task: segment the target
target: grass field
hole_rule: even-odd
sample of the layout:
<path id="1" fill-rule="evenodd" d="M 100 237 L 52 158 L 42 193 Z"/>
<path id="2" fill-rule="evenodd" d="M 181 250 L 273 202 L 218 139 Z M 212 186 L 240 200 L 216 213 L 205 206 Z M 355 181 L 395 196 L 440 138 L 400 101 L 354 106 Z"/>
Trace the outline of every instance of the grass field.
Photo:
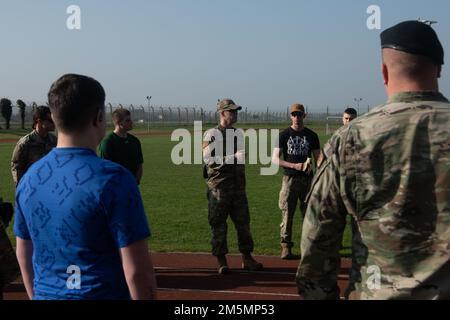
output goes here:
<path id="1" fill-rule="evenodd" d="M 153 235 L 150 241 L 151 250 L 166 252 L 210 252 L 210 229 L 207 218 L 206 184 L 203 178 L 201 165 L 173 165 L 171 159 L 171 150 L 178 143 L 170 141 L 170 133 L 176 127 L 165 127 L 155 128 L 151 127 L 150 133 L 159 133 L 154 135 L 147 135 L 145 128 L 137 129 L 131 132 L 139 136 L 142 144 L 144 156 L 144 174 L 140 188 L 145 207 L 151 226 Z M 279 227 L 281 216 L 278 206 L 278 196 L 281 185 L 282 169 L 274 176 L 260 176 L 260 165 L 246 165 L 247 183 L 247 194 L 249 202 L 251 218 L 251 228 L 255 242 L 255 253 L 279 255 Z M 4 139 L 17 139 L 28 131 L 19 130 L 2 130 L 0 134 L 0 192 L 5 201 L 14 201 L 14 187 L 10 172 L 10 159 L 15 143 Z M 296 212 L 294 227 L 294 239 L 295 244 L 294 253 L 299 253 L 300 227 L 300 211 Z M 233 225 L 230 220 L 228 237 L 230 252 L 237 252 L 236 235 Z M 310 125 L 318 134 L 322 144 L 326 142 L 324 125 Z M 252 125 L 251 128 L 282 128 L 286 126 L 274 125 Z M 346 230 L 344 241 L 344 247 L 349 245 L 350 232 Z M 13 236 L 9 227 L 9 235 Z M 348 249 L 344 249 L 344 253 L 348 253 Z"/>

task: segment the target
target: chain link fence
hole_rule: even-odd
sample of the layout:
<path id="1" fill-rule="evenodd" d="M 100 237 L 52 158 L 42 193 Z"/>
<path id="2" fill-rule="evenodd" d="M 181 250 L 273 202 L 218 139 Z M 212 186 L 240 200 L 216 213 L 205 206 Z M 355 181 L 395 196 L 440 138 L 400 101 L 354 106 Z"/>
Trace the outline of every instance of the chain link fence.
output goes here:
<path id="1" fill-rule="evenodd" d="M 175 106 L 152 105 L 148 106 L 138 105 L 131 105 L 114 104 L 108 103 L 106 106 L 107 122 L 112 125 L 111 113 L 118 108 L 124 108 L 130 111 L 133 122 L 141 127 L 155 127 L 192 125 L 194 121 L 200 121 L 205 124 L 218 124 L 219 116 L 215 109 L 192 106 Z M 276 124 L 285 124 L 290 122 L 290 116 L 289 107 L 273 109 L 269 107 L 264 111 L 256 111 L 243 108 L 239 114 L 239 124 Z M 339 122 L 341 112 L 333 112 L 327 107 L 321 112 L 318 108 L 314 108 L 315 112 L 309 112 L 306 107 L 307 115 L 306 121 L 309 123 L 322 123 L 328 127 L 335 127 Z M 29 125 L 32 121 L 32 116 L 34 108 L 41 104 L 34 102 L 27 104 L 25 115 L 25 122 Z M 13 107 L 14 111 L 11 120 L 11 124 L 15 126 L 21 123 L 21 120 L 18 107 Z"/>

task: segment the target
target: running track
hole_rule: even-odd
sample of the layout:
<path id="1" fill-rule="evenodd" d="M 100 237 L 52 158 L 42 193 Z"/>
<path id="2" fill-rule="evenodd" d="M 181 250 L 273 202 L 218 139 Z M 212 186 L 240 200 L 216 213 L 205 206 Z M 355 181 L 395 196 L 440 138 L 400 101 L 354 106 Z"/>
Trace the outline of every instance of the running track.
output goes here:
<path id="1" fill-rule="evenodd" d="M 158 299 L 163 300 L 299 300 L 295 280 L 295 275 L 299 260 L 292 260 L 288 261 L 282 260 L 278 257 L 268 256 L 256 256 L 256 259 L 264 264 L 264 270 L 256 272 L 245 271 L 241 269 L 241 260 L 240 255 L 227 255 L 231 273 L 223 276 L 217 274 L 215 258 L 209 254 L 195 253 L 153 253 L 153 260 L 156 272 L 158 287 Z M 22 282 L 18 279 L 6 289 L 4 300 L 21 300 L 27 298 Z M 342 258 L 342 266 L 339 278 L 339 285 L 344 293 L 348 277 L 349 260 Z"/>

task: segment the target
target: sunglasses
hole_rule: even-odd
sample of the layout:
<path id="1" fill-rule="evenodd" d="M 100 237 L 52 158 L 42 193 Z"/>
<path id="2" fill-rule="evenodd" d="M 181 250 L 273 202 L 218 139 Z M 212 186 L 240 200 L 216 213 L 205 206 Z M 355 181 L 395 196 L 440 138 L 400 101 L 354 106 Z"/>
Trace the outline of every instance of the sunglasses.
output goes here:
<path id="1" fill-rule="evenodd" d="M 303 113 L 301 112 L 295 112 L 291 113 L 291 116 L 294 117 L 299 117 L 303 116 Z"/>

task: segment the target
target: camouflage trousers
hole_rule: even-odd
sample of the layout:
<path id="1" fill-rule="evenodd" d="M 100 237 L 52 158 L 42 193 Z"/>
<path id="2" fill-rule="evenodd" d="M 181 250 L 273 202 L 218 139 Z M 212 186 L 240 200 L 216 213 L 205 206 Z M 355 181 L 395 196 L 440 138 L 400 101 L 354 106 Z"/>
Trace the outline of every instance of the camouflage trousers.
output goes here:
<path id="1" fill-rule="evenodd" d="M 294 216 L 298 201 L 300 201 L 300 208 L 303 218 L 305 214 L 307 206 L 305 199 L 311 186 L 312 178 L 306 175 L 290 176 L 283 175 L 282 186 L 279 196 L 279 205 L 282 215 L 282 221 L 280 225 L 280 229 L 281 245 L 289 248 L 293 246 L 292 237 L 292 231 Z"/>
<path id="2" fill-rule="evenodd" d="M 354 296 L 354 292 L 356 289 L 356 285 L 361 283 L 362 279 L 361 272 L 361 266 L 365 265 L 367 260 L 368 252 L 367 248 L 363 242 L 359 229 L 358 225 L 355 219 L 351 217 L 352 242 L 351 246 L 352 250 L 352 266 L 350 272 L 349 279 L 349 283 L 344 295 L 345 299 L 352 299 Z"/>
<path id="3" fill-rule="evenodd" d="M 233 222 L 237 232 L 238 242 L 238 248 L 241 253 L 252 253 L 254 246 L 253 239 L 250 230 L 250 218 L 247 198 L 244 190 L 225 190 L 217 188 L 215 189 L 208 189 L 207 193 L 208 203 L 208 218 L 212 234 L 211 240 L 212 252 L 214 256 L 224 255 L 228 253 L 227 236 L 227 218 L 230 217 Z"/>

